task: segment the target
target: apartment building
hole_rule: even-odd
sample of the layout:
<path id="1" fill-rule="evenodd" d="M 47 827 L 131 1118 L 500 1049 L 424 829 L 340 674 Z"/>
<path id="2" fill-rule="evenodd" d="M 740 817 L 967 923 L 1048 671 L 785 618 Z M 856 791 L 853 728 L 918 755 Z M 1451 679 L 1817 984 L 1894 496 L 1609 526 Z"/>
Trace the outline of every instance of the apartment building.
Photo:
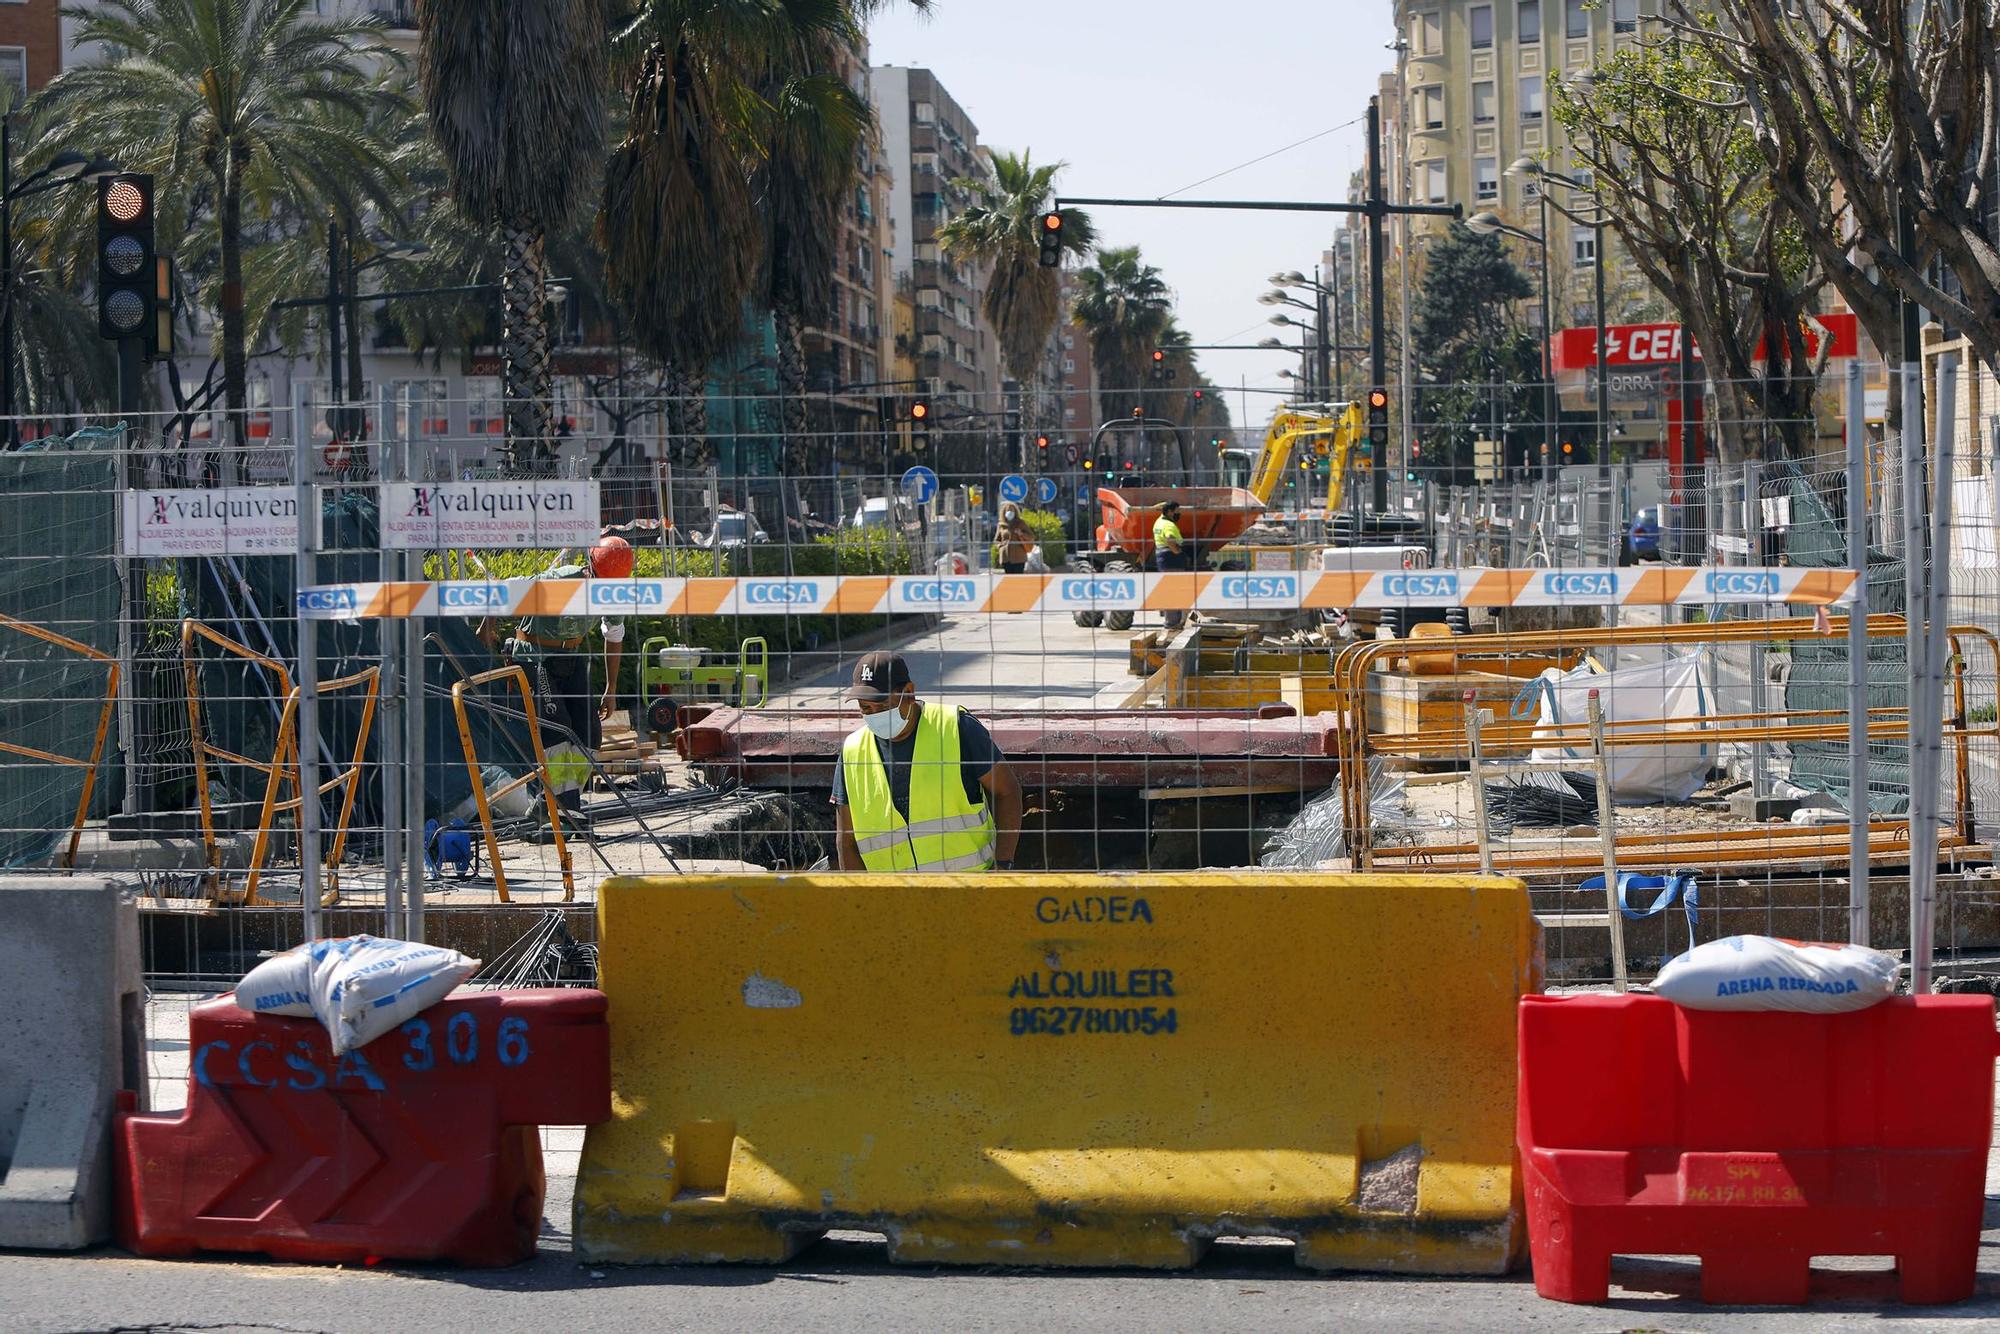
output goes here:
<path id="1" fill-rule="evenodd" d="M 984 278 L 974 266 L 945 258 L 936 240 L 937 231 L 970 202 L 969 192 L 954 182 L 990 172 L 979 149 L 977 128 L 930 69 L 880 65 L 871 71 L 875 108 L 893 184 L 889 192 L 893 280 L 909 284 L 915 309 L 914 354 L 918 377 L 929 381 L 933 393 L 954 398 L 965 411 L 1001 411 L 999 349 L 980 312 Z"/>
<path id="2" fill-rule="evenodd" d="M 17 105 L 21 98 L 43 86 L 65 67 L 62 0 L 10 0 L 0 4 L 0 81 L 12 86 L 11 105 Z"/>

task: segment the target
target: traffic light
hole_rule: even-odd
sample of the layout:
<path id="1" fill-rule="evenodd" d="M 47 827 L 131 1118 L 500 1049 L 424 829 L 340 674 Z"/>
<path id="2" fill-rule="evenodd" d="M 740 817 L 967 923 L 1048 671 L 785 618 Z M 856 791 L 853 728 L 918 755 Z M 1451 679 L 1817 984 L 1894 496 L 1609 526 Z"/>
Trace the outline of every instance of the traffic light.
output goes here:
<path id="1" fill-rule="evenodd" d="M 1050 438 L 1045 434 L 1038 434 L 1035 440 L 1039 468 L 1046 469 L 1050 444 Z"/>
<path id="2" fill-rule="evenodd" d="M 149 174 L 123 173 L 98 180 L 97 236 L 99 336 L 110 340 L 140 339 L 150 352 L 156 333 L 159 276 L 155 262 L 154 181 Z"/>
<path id="3" fill-rule="evenodd" d="M 1169 376 L 1165 364 L 1165 351 L 1156 348 L 1152 353 L 1152 367 L 1153 379 L 1157 382 L 1164 382 Z"/>
<path id="4" fill-rule="evenodd" d="M 1192 401 L 1197 404 L 1204 402 L 1204 390 L 1197 388 L 1192 391 Z"/>
<path id="5" fill-rule="evenodd" d="M 152 350 L 155 357 L 171 357 L 175 350 L 174 327 L 174 301 L 177 275 L 174 260 L 166 256 L 156 256 L 155 317 Z"/>
<path id="6" fill-rule="evenodd" d="M 1367 399 L 1367 413 L 1369 432 L 1369 444 L 1374 447 L 1386 449 L 1389 439 L 1389 421 L 1388 417 L 1389 397 L 1385 389 L 1375 387 L 1369 391 Z"/>
<path id="7" fill-rule="evenodd" d="M 911 401 L 908 407 L 908 418 L 912 423 L 921 424 L 927 424 L 931 411 L 928 402 L 922 398 L 916 398 Z"/>
<path id="8" fill-rule="evenodd" d="M 1081 466 L 1084 472 L 1088 473 L 1093 471 L 1094 467 L 1094 459 L 1090 456 L 1085 456 L 1081 461 Z"/>
<path id="9" fill-rule="evenodd" d="M 1051 211 L 1041 215 L 1039 231 L 1039 263 L 1041 267 L 1059 267 L 1061 263 L 1061 254 L 1063 218 L 1060 212 Z"/>
<path id="10" fill-rule="evenodd" d="M 1144 410 L 1142 406 L 1135 406 L 1132 410 L 1132 417 L 1135 419 L 1143 419 L 1144 415 Z"/>
<path id="11" fill-rule="evenodd" d="M 1567 462 L 1574 453 L 1574 443 L 1569 441 L 1564 441 L 1561 445 L 1561 452 L 1564 458 Z"/>
<path id="12" fill-rule="evenodd" d="M 1420 461 L 1420 443 L 1412 441 L 1409 448 L 1409 456 L 1406 471 L 1406 482 L 1413 483 L 1418 481 L 1418 469 Z"/>

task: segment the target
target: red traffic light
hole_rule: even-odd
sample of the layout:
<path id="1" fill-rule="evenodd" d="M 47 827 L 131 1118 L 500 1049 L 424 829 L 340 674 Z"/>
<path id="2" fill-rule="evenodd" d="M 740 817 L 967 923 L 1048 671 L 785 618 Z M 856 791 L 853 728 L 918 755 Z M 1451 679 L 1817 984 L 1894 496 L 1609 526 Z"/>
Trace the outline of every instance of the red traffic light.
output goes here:
<path id="1" fill-rule="evenodd" d="M 1204 400 L 1204 390 L 1197 388 L 1192 391 L 1192 396 L 1193 400 L 1198 402 Z"/>
<path id="2" fill-rule="evenodd" d="M 1047 232 L 1052 233 L 1059 232 L 1063 225 L 1063 219 L 1061 213 L 1057 211 L 1050 211 L 1041 216 L 1041 226 Z"/>
<path id="3" fill-rule="evenodd" d="M 1045 435 L 1038 435 L 1036 438 L 1036 445 L 1039 450 L 1045 450 L 1049 447 L 1050 439 Z"/>
<path id="4" fill-rule="evenodd" d="M 927 420 L 930 412 L 927 402 L 919 399 L 911 403 L 909 409 L 910 420 L 919 422 Z"/>
<path id="5" fill-rule="evenodd" d="M 1133 470 L 1135 466 L 1134 462 L 1131 460 L 1125 460 L 1122 466 L 1124 470 L 1129 471 Z"/>
<path id="6" fill-rule="evenodd" d="M 1152 354 L 1152 359 L 1156 365 L 1163 362 L 1165 358 L 1165 354 L 1163 350 L 1155 349 Z"/>
<path id="7" fill-rule="evenodd" d="M 1386 390 L 1377 388 L 1370 391 L 1368 397 L 1368 406 L 1371 412 L 1387 411 L 1389 399 Z"/>
<path id="8" fill-rule="evenodd" d="M 1561 444 L 1561 452 L 1566 456 L 1573 453 L 1574 447 L 1573 443 L 1566 441 Z"/>

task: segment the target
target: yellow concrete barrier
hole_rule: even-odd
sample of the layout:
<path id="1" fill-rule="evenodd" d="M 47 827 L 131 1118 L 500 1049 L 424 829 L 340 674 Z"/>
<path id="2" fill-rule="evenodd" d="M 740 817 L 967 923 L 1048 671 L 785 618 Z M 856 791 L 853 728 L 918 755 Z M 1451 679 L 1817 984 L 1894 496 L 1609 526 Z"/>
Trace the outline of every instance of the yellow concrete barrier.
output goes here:
<path id="1" fill-rule="evenodd" d="M 588 1262 L 783 1261 L 831 1227 L 881 1231 L 900 1262 L 1065 1266 L 1190 1266 L 1215 1235 L 1291 1236 L 1302 1267 L 1445 1273 L 1500 1273 L 1521 1251 L 1520 1189 L 1513 1166 L 1516 999 L 1539 984 L 1539 951 L 1523 884 L 1492 877 L 1201 872 L 1118 875 L 781 875 L 611 879 L 599 890 L 600 968 L 612 1011 L 614 1121 L 589 1129 L 576 1195 L 576 1245 Z"/>

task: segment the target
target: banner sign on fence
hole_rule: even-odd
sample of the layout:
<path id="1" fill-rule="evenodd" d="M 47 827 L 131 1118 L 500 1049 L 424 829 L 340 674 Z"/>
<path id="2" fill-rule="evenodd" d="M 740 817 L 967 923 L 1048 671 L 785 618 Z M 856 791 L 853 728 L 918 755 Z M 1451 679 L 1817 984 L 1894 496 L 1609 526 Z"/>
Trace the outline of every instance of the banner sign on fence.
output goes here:
<path id="1" fill-rule="evenodd" d="M 876 576 L 423 582 L 332 585 L 303 589 L 298 599 L 299 614 L 320 619 L 432 616 L 694 615 L 701 616 L 1062 613 L 1116 610 L 1195 610 L 1212 613 L 1305 611 L 1379 607 L 1644 606 L 1731 604 L 1837 606 L 1854 601 L 1853 571 L 1791 567 L 1656 567 L 1532 569 L 1166 573 L 1067 571 L 1047 574 L 936 576 Z"/>
<path id="2" fill-rule="evenodd" d="M 597 480 L 520 480 L 428 483 L 387 483 L 382 487 L 381 530 L 383 546 L 393 549 L 441 549 L 471 547 L 480 549 L 590 547 L 600 533 L 600 494 Z"/>
<path id="3" fill-rule="evenodd" d="M 293 553 L 297 548 L 298 518 L 295 488 L 288 486 L 170 490 L 129 490 L 125 492 L 122 531 L 124 554 L 131 557 L 178 557 Z"/>

